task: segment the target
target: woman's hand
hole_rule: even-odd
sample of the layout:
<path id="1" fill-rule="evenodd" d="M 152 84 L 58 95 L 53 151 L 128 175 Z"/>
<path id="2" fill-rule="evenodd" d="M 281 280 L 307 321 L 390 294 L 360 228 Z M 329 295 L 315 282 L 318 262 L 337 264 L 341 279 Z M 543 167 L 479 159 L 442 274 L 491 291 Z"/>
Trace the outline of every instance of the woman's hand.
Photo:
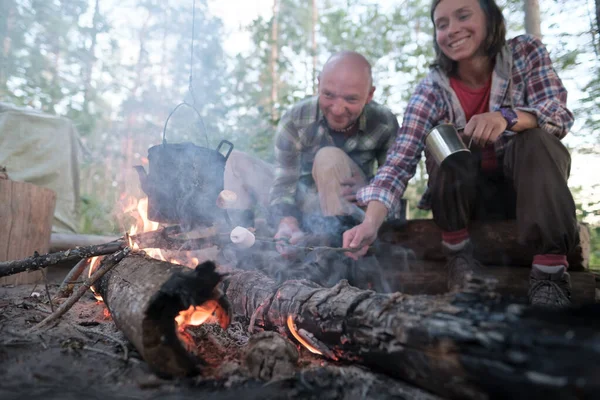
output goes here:
<path id="1" fill-rule="evenodd" d="M 351 258 L 357 260 L 366 254 L 370 245 L 374 242 L 377 236 L 378 227 L 372 226 L 374 225 L 366 220 L 360 224 L 343 233 L 343 248 L 360 248 L 360 250 L 353 252 L 346 252 L 345 254 Z"/>
<path id="2" fill-rule="evenodd" d="M 465 127 L 464 134 L 468 139 L 470 144 L 471 140 L 480 147 L 484 147 L 495 142 L 502 134 L 506 130 L 507 122 L 500 112 L 489 112 L 486 113 L 475 115 L 471 118 Z"/>
<path id="3" fill-rule="evenodd" d="M 387 207 L 382 203 L 378 201 L 372 201 L 368 203 L 365 217 L 362 223 L 348 230 L 343 233 L 343 248 L 361 248 L 358 251 L 345 253 L 347 256 L 356 260 L 366 254 L 370 245 L 374 242 L 377 237 L 377 233 L 387 215 L 388 211 Z"/>

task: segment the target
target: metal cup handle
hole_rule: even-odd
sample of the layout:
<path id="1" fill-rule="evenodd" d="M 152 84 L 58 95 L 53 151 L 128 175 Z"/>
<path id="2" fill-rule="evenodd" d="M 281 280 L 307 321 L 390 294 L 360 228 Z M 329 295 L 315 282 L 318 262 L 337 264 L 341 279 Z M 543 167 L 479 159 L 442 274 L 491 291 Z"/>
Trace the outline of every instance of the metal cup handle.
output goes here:
<path id="1" fill-rule="evenodd" d="M 226 140 L 221 140 L 221 141 L 217 147 L 216 150 L 217 152 L 221 153 L 221 147 L 225 144 L 229 146 L 229 147 L 225 155 L 225 160 L 227 160 L 231 153 L 234 147 L 234 146 L 230 141 Z"/>

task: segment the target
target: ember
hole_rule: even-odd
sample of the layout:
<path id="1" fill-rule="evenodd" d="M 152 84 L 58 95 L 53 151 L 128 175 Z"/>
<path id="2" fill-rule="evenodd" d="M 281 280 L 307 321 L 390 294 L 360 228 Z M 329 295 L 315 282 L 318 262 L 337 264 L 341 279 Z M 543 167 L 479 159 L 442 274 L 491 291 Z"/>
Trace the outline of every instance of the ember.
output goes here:
<path id="1" fill-rule="evenodd" d="M 323 353 L 311 345 L 305 340 L 300 335 L 298 332 L 294 323 L 292 315 L 290 314 L 287 319 L 287 325 L 289 329 L 292 334 L 296 339 L 299 342 L 312 353 L 320 355 L 323 355 Z"/>
<path id="2" fill-rule="evenodd" d="M 97 256 L 91 258 L 88 273 L 88 278 L 90 278 L 95 270 L 100 264 L 100 258 Z M 89 287 L 97 301 L 102 302 L 103 302 L 103 300 L 102 296 L 97 293 L 96 289 L 92 286 Z"/>

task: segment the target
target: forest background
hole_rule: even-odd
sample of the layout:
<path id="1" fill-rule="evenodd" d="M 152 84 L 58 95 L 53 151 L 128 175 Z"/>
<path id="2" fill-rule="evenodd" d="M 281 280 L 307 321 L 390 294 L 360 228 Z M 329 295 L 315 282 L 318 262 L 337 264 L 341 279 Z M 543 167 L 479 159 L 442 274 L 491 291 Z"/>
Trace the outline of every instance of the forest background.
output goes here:
<path id="1" fill-rule="evenodd" d="M 331 53 L 348 48 L 365 54 L 374 66 L 375 100 L 390 107 L 401 121 L 404 107 L 417 82 L 424 77 L 433 58 L 432 27 L 429 17 L 430 0 L 19 0 L 0 1 L 0 101 L 28 107 L 72 119 L 82 138 L 80 232 L 103 234 L 124 232 L 121 219 L 123 202 L 129 196 L 141 196 L 138 179 L 131 166 L 145 163 L 148 147 L 160 143 L 166 119 L 175 106 L 184 101 L 194 104 L 202 120 L 190 108 L 179 108 L 170 120 L 167 132 L 169 142 L 191 141 L 214 148 L 222 138 L 232 141 L 237 148 L 272 162 L 273 135 L 279 118 L 291 104 L 316 92 L 318 71 Z M 569 93 L 569 105 L 578 119 L 566 142 L 573 156 L 571 187 L 576 199 L 579 217 L 592 227 L 593 252 L 591 264 L 600 268 L 600 181 L 596 178 L 600 165 L 600 0 L 498 0 L 509 26 L 509 37 L 528 32 L 542 38 Z M 429 217 L 415 206 L 426 184 L 426 172 L 420 167 L 406 192 L 410 218 Z"/>

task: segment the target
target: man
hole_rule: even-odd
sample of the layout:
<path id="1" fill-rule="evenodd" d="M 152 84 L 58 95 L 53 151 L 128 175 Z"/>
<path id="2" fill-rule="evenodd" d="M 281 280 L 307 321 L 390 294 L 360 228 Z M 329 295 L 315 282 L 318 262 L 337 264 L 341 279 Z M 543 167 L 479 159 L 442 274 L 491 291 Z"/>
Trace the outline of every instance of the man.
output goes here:
<path id="1" fill-rule="evenodd" d="M 397 119 L 390 110 L 372 101 L 375 88 L 372 82 L 371 66 L 364 56 L 352 51 L 345 51 L 332 55 L 324 66 L 319 78 L 318 95 L 304 100 L 292 106 L 281 119 L 275 136 L 275 175 L 269 198 L 271 215 L 277 228 L 275 239 L 283 239 L 292 244 L 298 243 L 307 227 L 302 218 L 312 214 L 328 217 L 362 215 L 362 210 L 355 205 L 357 191 L 368 183 L 375 173 L 375 163 L 378 167 L 384 163 L 388 149 L 394 141 L 399 127 Z M 278 246 L 279 251 L 284 255 L 286 246 Z"/>

